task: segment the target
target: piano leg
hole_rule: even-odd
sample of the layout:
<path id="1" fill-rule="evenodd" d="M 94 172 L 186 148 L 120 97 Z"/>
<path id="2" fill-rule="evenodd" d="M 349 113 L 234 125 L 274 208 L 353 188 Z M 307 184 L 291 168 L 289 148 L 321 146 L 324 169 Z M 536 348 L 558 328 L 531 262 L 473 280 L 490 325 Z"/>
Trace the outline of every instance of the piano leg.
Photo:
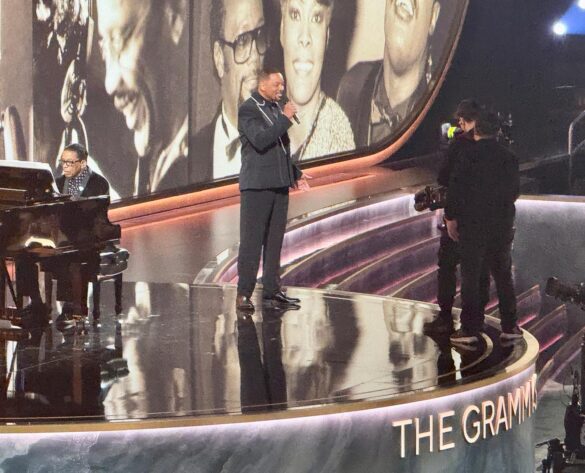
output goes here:
<path id="1" fill-rule="evenodd" d="M 114 277 L 115 295 L 115 311 L 116 315 L 120 315 L 122 311 L 122 274 L 121 272 Z"/>
<path id="2" fill-rule="evenodd" d="M 18 258 L 13 260 L 16 279 L 17 284 L 15 288 L 6 265 L 6 259 L 0 258 L 0 300 L 2 304 L 0 307 L 0 319 L 5 319 L 9 320 L 16 325 L 37 326 L 41 323 L 45 323 L 49 312 L 45 311 L 39 289 L 38 272 L 38 268 L 35 262 L 28 258 Z M 6 307 L 6 285 L 8 285 L 12 299 L 17 306 L 16 310 L 11 308 Z M 25 295 L 31 298 L 31 305 L 23 311 L 22 308 L 22 302 Z"/>
<path id="3" fill-rule="evenodd" d="M 17 299 L 15 301 L 17 308 L 23 308 L 23 297 L 30 297 L 30 302 L 33 307 L 39 308 L 44 305 L 41 295 L 39 285 L 39 270 L 38 266 L 34 260 L 26 255 L 15 259 L 16 285 Z"/>
<path id="4" fill-rule="evenodd" d="M 69 268 L 69 274 L 71 286 L 71 294 L 74 307 L 74 315 L 82 316 L 86 316 L 88 312 L 87 305 L 88 282 L 84 276 L 84 272 L 83 263 L 76 261 L 70 263 Z"/>
<path id="5" fill-rule="evenodd" d="M 14 303 L 16 304 L 17 296 L 16 297 L 16 292 L 13 281 L 12 280 L 8 271 L 5 258 L 4 260 L 3 258 L 2 263 L 1 271 L 5 282 L 8 287 L 9 291 Z"/>
<path id="6" fill-rule="evenodd" d="M 6 307 L 6 287 L 7 280 L 6 276 L 8 272 L 4 271 L 5 266 L 5 259 L 4 261 L 3 259 L 2 264 L 4 267 L 0 272 L 0 308 L 2 308 Z"/>
<path id="7" fill-rule="evenodd" d="M 93 302 L 93 319 L 94 323 L 98 323 L 100 316 L 100 301 L 101 285 L 99 280 L 92 283 L 93 287 L 93 294 L 92 298 Z"/>
<path id="8" fill-rule="evenodd" d="M 16 260 L 14 266 L 16 273 L 16 277 L 14 278 L 16 281 L 16 300 L 14 301 L 17 309 L 21 309 L 24 307 L 22 302 L 24 298 L 23 290 L 24 282 L 25 277 L 32 277 L 32 274 L 29 274 L 26 276 L 23 275 L 24 271 L 21 270 L 18 260 Z"/>
<path id="9" fill-rule="evenodd" d="M 52 302 L 53 284 L 53 280 L 51 272 L 45 272 L 45 304 L 48 314 L 50 314 L 52 310 Z"/>

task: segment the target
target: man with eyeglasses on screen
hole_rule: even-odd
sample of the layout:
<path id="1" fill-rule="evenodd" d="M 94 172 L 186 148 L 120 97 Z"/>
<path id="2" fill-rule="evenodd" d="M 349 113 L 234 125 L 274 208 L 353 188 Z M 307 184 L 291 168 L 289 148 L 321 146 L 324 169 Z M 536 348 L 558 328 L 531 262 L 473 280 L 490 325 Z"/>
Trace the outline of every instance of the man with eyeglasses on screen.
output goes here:
<path id="1" fill-rule="evenodd" d="M 192 153 L 194 161 L 193 172 L 193 180 L 201 180 L 202 169 L 209 169 L 209 179 L 218 179 L 239 174 L 241 164 L 241 146 L 238 129 L 238 108 L 250 96 L 257 86 L 257 75 L 263 64 L 265 54 L 268 47 L 268 41 L 264 23 L 263 5 L 261 0 L 212 0 L 210 12 L 211 48 L 215 70 L 220 81 L 221 93 L 221 101 L 214 119 L 196 135 Z M 212 156 L 212 170 L 209 162 Z"/>
<path id="2" fill-rule="evenodd" d="M 134 195 L 142 195 L 187 185 L 188 181 L 188 101 L 186 97 L 188 89 L 188 0 L 97 0 L 97 20 L 100 39 L 100 48 L 105 65 L 104 85 L 107 93 L 111 96 L 115 107 L 124 117 L 126 125 L 133 133 L 134 143 L 138 158 L 134 182 Z"/>

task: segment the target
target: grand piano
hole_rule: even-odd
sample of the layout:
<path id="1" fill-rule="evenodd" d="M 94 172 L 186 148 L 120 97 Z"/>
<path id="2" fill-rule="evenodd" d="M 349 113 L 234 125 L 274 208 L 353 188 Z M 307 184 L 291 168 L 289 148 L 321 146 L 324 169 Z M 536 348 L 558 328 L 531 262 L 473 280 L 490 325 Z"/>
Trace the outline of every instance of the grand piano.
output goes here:
<path id="1" fill-rule="evenodd" d="M 120 226 L 111 223 L 108 219 L 107 212 L 110 201 L 108 196 L 81 198 L 73 200 L 70 195 L 59 194 L 49 164 L 21 161 L 0 161 L 0 318 L 19 324 L 22 306 L 22 295 L 12 279 L 6 262 L 18 262 L 19 258 L 32 258 L 35 263 L 39 263 L 42 270 L 58 267 L 60 259 L 79 257 L 81 263 L 95 256 L 99 259 L 102 252 L 106 253 L 108 261 L 120 262 L 114 258 L 121 234 Z M 16 306 L 16 311 L 6 306 L 6 283 Z M 99 275 L 95 273 L 89 280 L 99 280 Z M 80 297 L 87 296 L 87 286 Z M 79 300 L 79 304 L 86 306 L 86 300 Z"/>

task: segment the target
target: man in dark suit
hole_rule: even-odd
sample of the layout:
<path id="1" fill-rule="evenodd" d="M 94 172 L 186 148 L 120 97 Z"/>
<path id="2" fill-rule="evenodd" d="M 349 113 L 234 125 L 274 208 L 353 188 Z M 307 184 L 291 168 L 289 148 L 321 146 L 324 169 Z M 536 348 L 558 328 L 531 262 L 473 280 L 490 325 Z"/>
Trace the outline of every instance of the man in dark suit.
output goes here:
<path id="1" fill-rule="evenodd" d="M 77 255 L 57 268 L 54 272 L 58 280 L 57 291 L 57 299 L 65 302 L 59 320 L 65 321 L 74 319 L 74 315 L 87 315 L 87 289 L 90 277 L 99 271 L 100 255 L 95 251 L 89 251 Z M 82 145 L 75 143 L 66 147 L 63 152 L 60 161 L 64 173 L 56 181 L 60 193 L 71 195 L 72 200 L 76 200 L 82 197 L 93 197 L 103 195 L 109 195 L 109 183 L 105 178 L 91 170 L 87 163 L 88 152 Z"/>
<path id="2" fill-rule="evenodd" d="M 54 273 L 59 282 L 57 289 L 57 299 L 65 302 L 60 318 L 65 320 L 72 319 L 74 315 L 87 315 L 86 303 L 88 278 L 91 273 L 99 271 L 99 252 L 85 252 L 68 258 L 62 258 L 55 262 L 50 261 L 45 264 L 45 269 Z M 56 180 L 57 187 L 61 193 L 71 195 L 72 200 L 76 200 L 82 197 L 92 197 L 104 195 L 109 195 L 109 184 L 105 178 L 91 170 L 87 164 L 88 152 L 82 145 L 75 143 L 67 146 L 62 153 L 60 161 L 64 174 Z M 21 288 L 23 295 L 30 297 L 31 303 L 28 310 L 38 315 L 44 315 L 46 311 L 40 294 L 38 282 L 38 271 L 35 262 L 26 255 L 17 261 L 17 285 Z M 79 306 L 80 300 L 83 307 Z"/>
<path id="3" fill-rule="evenodd" d="M 296 106 L 290 101 L 281 108 L 278 102 L 282 99 L 284 88 L 284 78 L 277 69 L 266 68 L 258 75 L 258 90 L 239 107 L 238 124 L 242 146 L 242 162 L 239 181 L 241 196 L 240 225 L 240 244 L 238 262 L 238 291 L 236 303 L 237 309 L 251 311 L 255 309 L 250 299 L 254 289 L 261 255 L 263 262 L 263 301 L 274 305 L 299 303 L 298 299 L 288 297 L 281 291 L 279 274 L 280 256 L 287 218 L 289 187 L 296 187 L 303 173 L 292 163 L 287 130 L 293 125 L 292 120 L 296 112 Z M 300 187 L 305 187 L 306 183 L 301 180 Z"/>
<path id="4" fill-rule="evenodd" d="M 451 333 L 453 329 L 452 309 L 457 287 L 457 270 L 460 260 L 459 244 L 450 238 L 445 225 L 441 225 L 441 236 L 438 254 L 438 263 L 437 284 L 438 288 L 437 301 L 440 311 L 437 317 L 431 322 L 425 324 L 424 329 L 426 333 Z M 437 183 L 441 186 L 448 188 L 452 174 L 461 156 L 465 156 L 466 149 L 475 143 L 474 136 L 475 122 L 482 109 L 478 103 L 473 100 L 464 100 L 459 103 L 455 115 L 458 120 L 459 130 L 448 143 L 448 147 L 444 150 L 444 159 L 437 178 Z M 489 301 L 489 268 L 484 268 L 480 281 L 481 306 L 485 307 Z"/>

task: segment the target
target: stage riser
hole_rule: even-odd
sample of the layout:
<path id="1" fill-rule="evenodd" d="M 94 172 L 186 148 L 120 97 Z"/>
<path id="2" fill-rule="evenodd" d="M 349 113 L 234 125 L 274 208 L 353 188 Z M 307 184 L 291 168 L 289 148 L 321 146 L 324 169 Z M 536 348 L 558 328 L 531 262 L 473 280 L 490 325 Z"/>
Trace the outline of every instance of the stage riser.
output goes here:
<path id="1" fill-rule="evenodd" d="M 509 431 L 502 422 L 498 434 L 493 437 L 486 423 L 487 436 L 472 443 L 466 441 L 461 426 L 463 413 L 468 406 L 481 406 L 483 402 L 498 402 L 499 396 L 507 396 L 532 378 L 532 368 L 514 377 L 464 393 L 403 405 L 356 412 L 321 416 L 226 425 L 118 432 L 3 436 L 0 443 L 0 465 L 6 473 L 34 471 L 41 467 L 64 473 L 77 473 L 81 471 L 99 471 L 133 473 L 205 472 L 239 473 L 244 471 L 278 473 L 282 472 L 307 473 L 327 472 L 346 473 L 364 472 L 373 473 L 444 473 L 491 472 L 530 473 L 534 472 L 533 417 L 527 416 L 521 424 L 515 415 Z M 416 418 L 421 420 L 421 432 L 429 428 L 429 416 L 433 416 L 433 452 L 429 452 L 429 439 L 421 439 L 419 456 L 415 451 L 414 426 L 406 427 L 403 445 L 400 428 L 393 423 Z M 454 429 L 444 435 L 444 444 L 453 443 L 453 448 L 439 452 L 439 413 L 454 411 L 454 415 L 444 420 L 444 427 Z M 466 433 L 473 438 L 477 431 L 471 424 L 480 417 L 472 415 L 468 418 Z M 17 442 L 24 454 L 15 456 L 14 446 Z"/>
<path id="2" fill-rule="evenodd" d="M 389 282 L 396 281 L 400 281 L 418 274 L 420 274 L 433 265 L 436 258 L 438 246 L 439 236 L 426 241 L 383 259 L 364 269 L 359 273 L 341 282 L 338 286 L 339 289 L 348 291 L 357 292 L 376 293 L 387 286 Z"/>
<path id="3" fill-rule="evenodd" d="M 325 209 L 316 216 L 311 216 L 301 220 L 290 222 L 284 238 L 281 262 L 284 267 L 319 250 L 333 246 L 356 236 L 385 226 L 395 222 L 403 221 L 416 214 L 412 205 L 412 195 L 403 195 L 372 203 L 364 202 L 340 210 L 336 208 Z M 223 261 L 222 268 L 213 271 L 209 278 L 205 278 L 200 282 L 218 282 L 222 283 L 233 282 L 237 279 L 236 261 L 237 257 L 237 251 L 233 251 L 228 257 L 227 261 Z"/>
<path id="4" fill-rule="evenodd" d="M 435 223 L 437 218 L 432 214 L 427 214 L 422 218 L 416 217 L 405 222 L 396 223 L 339 244 L 307 258 L 294 267 L 283 274 L 283 281 L 289 285 L 311 287 L 323 287 L 342 275 L 355 272 L 366 265 L 380 258 L 403 249 L 435 235 L 437 231 Z"/>

